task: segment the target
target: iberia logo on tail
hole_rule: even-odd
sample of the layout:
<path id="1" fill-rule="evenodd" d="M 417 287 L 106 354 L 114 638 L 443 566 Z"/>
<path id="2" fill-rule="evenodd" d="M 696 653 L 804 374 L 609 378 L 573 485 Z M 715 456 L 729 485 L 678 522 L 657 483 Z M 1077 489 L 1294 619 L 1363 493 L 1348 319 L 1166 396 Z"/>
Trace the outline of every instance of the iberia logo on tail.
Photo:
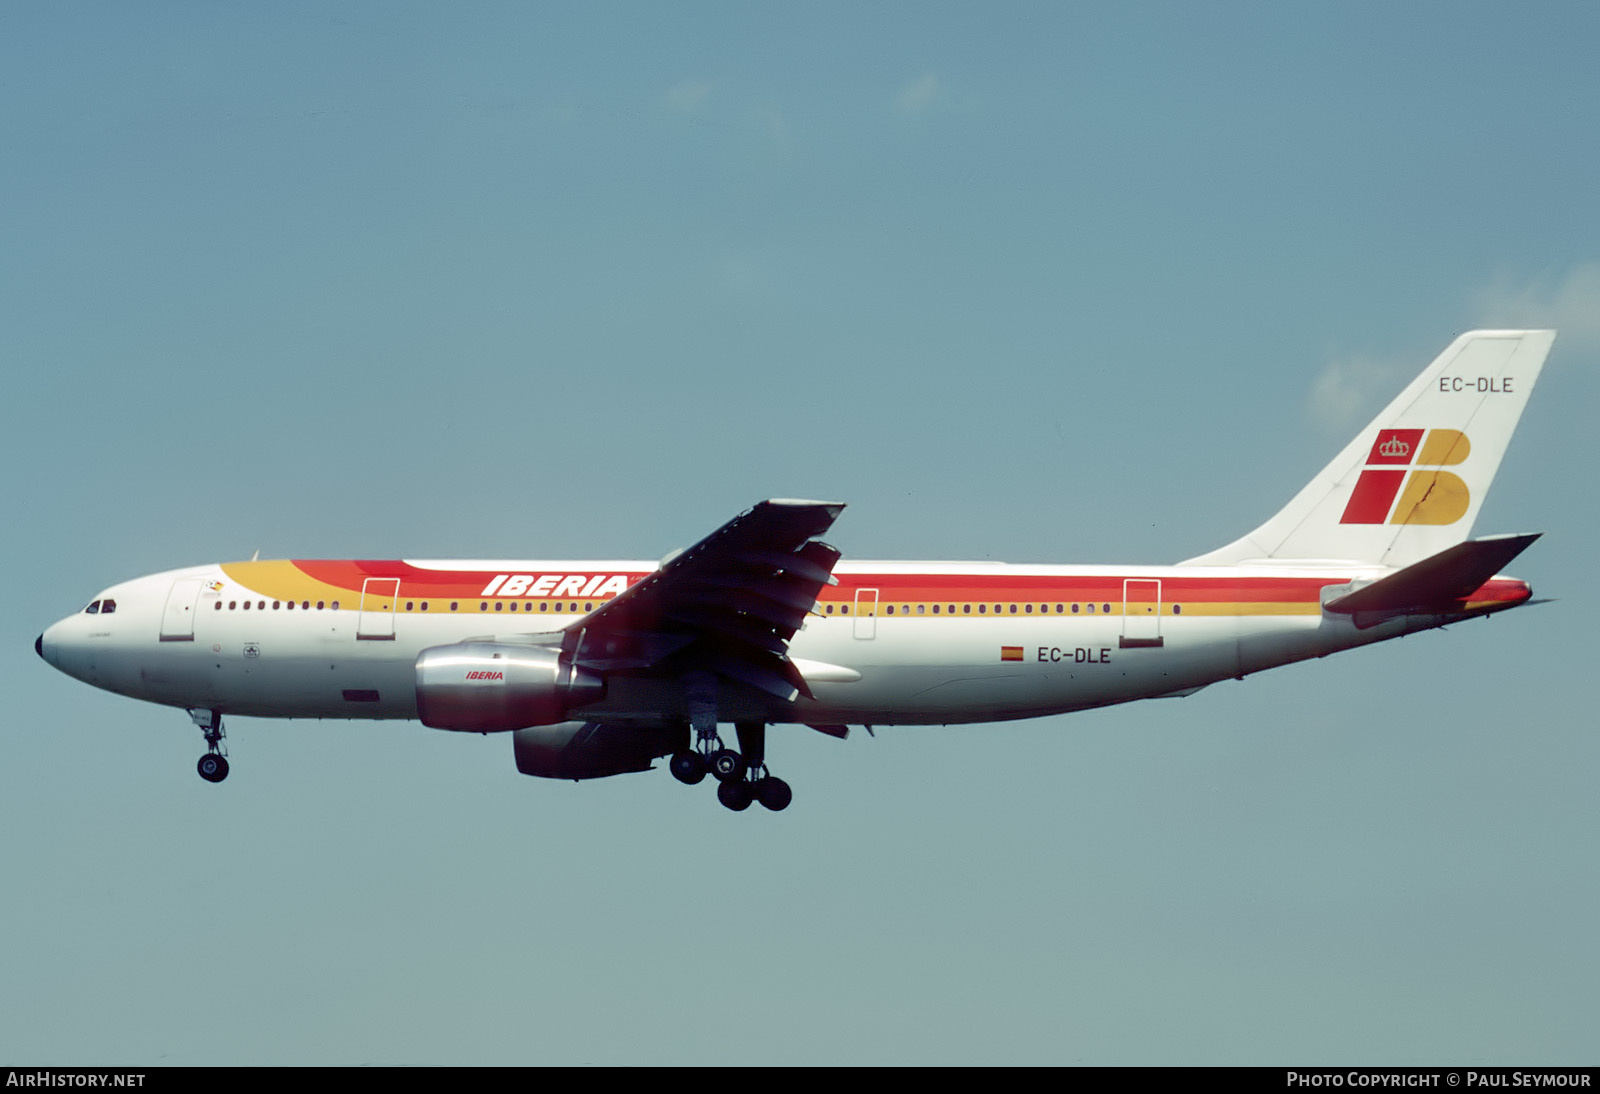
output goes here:
<path id="1" fill-rule="evenodd" d="M 1472 496 L 1465 482 L 1457 474 L 1441 469 L 1465 462 L 1472 448 L 1466 434 L 1453 429 L 1384 429 L 1379 432 L 1339 523 L 1344 524 L 1409 524 L 1450 525 L 1466 514 Z"/>

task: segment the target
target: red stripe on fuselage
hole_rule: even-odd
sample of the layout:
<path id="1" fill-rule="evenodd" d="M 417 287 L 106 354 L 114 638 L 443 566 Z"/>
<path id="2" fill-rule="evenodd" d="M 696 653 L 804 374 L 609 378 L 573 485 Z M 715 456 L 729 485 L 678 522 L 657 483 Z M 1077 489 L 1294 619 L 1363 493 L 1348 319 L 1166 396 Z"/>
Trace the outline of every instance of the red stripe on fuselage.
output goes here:
<path id="1" fill-rule="evenodd" d="M 858 590 L 877 589 L 880 600 L 935 601 L 1107 601 L 1121 604 L 1125 580 L 1161 580 L 1164 603 L 1250 602 L 1285 603 L 1318 601 L 1324 586 L 1349 580 L 1346 574 L 1308 577 L 1222 576 L 1189 577 L 1147 573 L 1120 575 L 1029 575 L 1004 573 L 876 574 L 858 573 L 838 574 L 839 586 L 822 589 L 821 601 L 853 601 Z M 293 565 L 315 580 L 359 593 L 366 578 L 400 578 L 403 596 L 479 598 L 485 585 L 503 570 L 440 570 L 417 567 L 399 560 L 295 560 Z M 1532 595 L 1524 583 L 1510 579 L 1492 579 L 1467 599 L 1519 603 Z M 623 574 L 631 585 L 647 573 L 593 567 L 571 573 Z"/>

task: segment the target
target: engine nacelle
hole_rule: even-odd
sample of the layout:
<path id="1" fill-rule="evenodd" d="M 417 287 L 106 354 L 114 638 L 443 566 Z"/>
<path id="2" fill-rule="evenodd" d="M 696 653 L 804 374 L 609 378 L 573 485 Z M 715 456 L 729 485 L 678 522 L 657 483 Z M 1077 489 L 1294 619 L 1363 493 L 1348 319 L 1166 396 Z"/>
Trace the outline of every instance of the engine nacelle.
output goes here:
<path id="1" fill-rule="evenodd" d="M 561 724 L 519 729 L 513 735 L 516 764 L 520 773 L 542 777 L 581 780 L 650 769 L 652 760 L 687 746 L 687 733 L 682 729 L 640 728 L 592 723 L 566 722 Z"/>
<path id="2" fill-rule="evenodd" d="M 506 731 L 561 722 L 571 709 L 599 700 L 605 694 L 602 680 L 565 662 L 558 647 L 481 642 L 467 642 L 424 649 L 416 660 L 415 683 L 418 715 L 423 724 L 433 728 L 478 732 Z"/>

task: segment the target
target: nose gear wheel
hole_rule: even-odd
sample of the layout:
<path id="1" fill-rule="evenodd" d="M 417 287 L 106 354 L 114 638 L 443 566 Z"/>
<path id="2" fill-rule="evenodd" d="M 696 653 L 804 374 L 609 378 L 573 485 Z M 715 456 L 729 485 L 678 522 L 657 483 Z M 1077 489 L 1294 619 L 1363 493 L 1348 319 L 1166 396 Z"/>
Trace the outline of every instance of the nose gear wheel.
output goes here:
<path id="1" fill-rule="evenodd" d="M 224 741 L 225 732 L 220 711 L 209 709 L 189 709 L 189 713 L 193 721 L 201 728 L 207 747 L 207 752 L 197 761 L 197 773 L 206 781 L 216 783 L 223 781 L 228 776 L 229 768 Z"/>

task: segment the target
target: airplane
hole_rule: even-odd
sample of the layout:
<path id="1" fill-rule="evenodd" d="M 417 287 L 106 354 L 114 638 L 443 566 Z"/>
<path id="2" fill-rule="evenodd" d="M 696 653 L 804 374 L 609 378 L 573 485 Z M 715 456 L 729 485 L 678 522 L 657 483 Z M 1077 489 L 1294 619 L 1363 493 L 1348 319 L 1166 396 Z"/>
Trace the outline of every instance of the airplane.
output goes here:
<path id="1" fill-rule="evenodd" d="M 113 585 L 36 638 L 36 653 L 61 672 L 104 690 L 187 710 L 206 741 L 198 773 L 212 783 L 228 776 L 224 717 L 415 719 L 437 730 L 511 734 L 516 767 L 526 775 L 581 780 L 651 769 L 658 758 L 686 785 L 714 776 L 719 801 L 730 810 L 787 808 L 793 791 L 766 766 L 766 727 L 796 723 L 841 738 L 854 726 L 978 723 L 1058 714 L 1146 698 L 1188 696 L 1215 682 L 1528 604 L 1530 585 L 1498 573 L 1540 533 L 1471 537 L 1472 527 L 1556 334 L 1549 330 L 1480 330 L 1460 335 L 1276 515 L 1236 541 L 1171 566 L 1012 565 L 999 563 L 847 561 L 823 539 L 844 505 L 784 498 L 764 501 L 663 561 L 252 561 L 177 569 Z M 718 729 L 731 722 L 738 744 L 729 748 Z"/>

